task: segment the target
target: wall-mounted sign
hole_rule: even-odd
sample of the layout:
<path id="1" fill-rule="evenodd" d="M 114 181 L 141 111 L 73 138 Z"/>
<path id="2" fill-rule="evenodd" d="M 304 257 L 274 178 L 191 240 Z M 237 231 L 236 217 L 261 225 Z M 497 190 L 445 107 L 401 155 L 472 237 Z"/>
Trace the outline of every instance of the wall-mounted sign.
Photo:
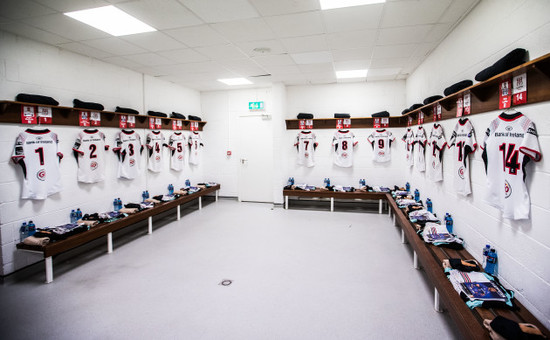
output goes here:
<path id="1" fill-rule="evenodd" d="M 259 101 L 257 102 L 249 102 L 249 110 L 263 110 L 264 108 L 264 103 L 263 101 Z"/>

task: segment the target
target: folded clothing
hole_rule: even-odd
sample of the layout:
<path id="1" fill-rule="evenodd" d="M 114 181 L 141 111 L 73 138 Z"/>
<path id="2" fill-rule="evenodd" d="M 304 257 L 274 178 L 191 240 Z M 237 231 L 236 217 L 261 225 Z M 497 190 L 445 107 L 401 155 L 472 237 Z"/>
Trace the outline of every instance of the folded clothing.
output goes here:
<path id="1" fill-rule="evenodd" d="M 464 272 L 481 271 L 481 268 L 478 263 L 474 259 L 468 260 L 463 260 L 455 258 L 450 258 L 452 259 L 447 259 L 443 260 L 443 268 L 456 269 Z"/>
<path id="2" fill-rule="evenodd" d="M 445 272 L 454 289 L 466 303 L 469 308 L 472 309 L 479 307 L 489 308 L 494 307 L 510 309 L 514 307 L 512 300 L 514 296 L 514 292 L 504 288 L 496 278 L 484 272 L 464 272 L 454 269 L 446 268 Z"/>
<path id="3" fill-rule="evenodd" d="M 297 115 L 297 119 L 313 119 L 314 117 L 314 115 L 310 113 L 300 113 Z"/>
<path id="4" fill-rule="evenodd" d="M 129 203 L 124 205 L 125 208 L 129 208 L 131 209 L 135 208 L 139 209 L 140 208 L 140 204 L 134 203 Z"/>
<path id="5" fill-rule="evenodd" d="M 99 222 L 98 220 L 85 220 L 81 219 L 76 222 L 79 224 L 83 224 L 89 227 L 92 227 L 100 223 Z"/>
<path id="6" fill-rule="evenodd" d="M 198 121 L 202 121 L 201 117 L 192 115 L 188 115 L 188 120 Z"/>
<path id="7" fill-rule="evenodd" d="M 184 120 L 186 119 L 185 115 L 181 114 L 182 113 L 172 112 L 171 114 L 171 118 L 185 119 Z"/>
<path id="8" fill-rule="evenodd" d="M 19 93 L 16 97 L 16 101 L 28 103 L 41 104 L 54 106 L 58 106 L 59 102 L 52 98 L 52 97 L 40 95 L 21 93 Z"/>
<path id="9" fill-rule="evenodd" d="M 154 203 L 152 202 L 144 202 L 140 204 L 140 209 L 142 210 L 152 208 L 154 207 Z"/>
<path id="10" fill-rule="evenodd" d="M 138 208 L 123 208 L 118 211 L 121 213 L 128 214 L 132 214 L 137 212 L 138 210 Z"/>
<path id="11" fill-rule="evenodd" d="M 137 110 L 130 108 L 121 107 L 117 106 L 115 110 L 115 112 L 124 113 L 135 114 L 139 114 L 139 112 Z"/>
<path id="12" fill-rule="evenodd" d="M 104 110 L 104 106 L 102 104 L 91 102 L 87 102 L 81 101 L 78 99 L 74 99 L 73 102 L 73 107 L 76 108 L 80 108 L 85 109 L 102 111 Z"/>
<path id="13" fill-rule="evenodd" d="M 522 340 L 527 340 L 544 339 L 546 338 L 540 330 L 539 328 L 532 324 L 528 323 L 519 323 L 501 316 L 496 316 L 494 320 L 485 319 L 483 323 L 488 330 L 490 335 L 493 340 L 515 339 Z"/>
<path id="14" fill-rule="evenodd" d="M 421 234 L 425 242 L 433 244 L 437 246 L 442 245 L 447 245 L 452 244 L 463 245 L 464 241 L 460 238 L 455 235 L 448 232 L 446 226 L 437 223 L 431 222 L 427 222 Z"/>
<path id="15" fill-rule="evenodd" d="M 348 113 L 334 113 L 334 118 L 349 118 L 352 116 Z"/>
<path id="16" fill-rule="evenodd" d="M 45 246 L 50 242 L 50 238 L 48 237 L 40 237 L 30 236 L 26 238 L 23 241 L 24 244 L 34 246 Z"/>
<path id="17" fill-rule="evenodd" d="M 411 105 L 412 106 L 408 109 L 411 111 L 413 111 L 422 107 L 423 106 L 425 105 L 418 103 L 415 104 Z"/>
<path id="18" fill-rule="evenodd" d="M 161 201 L 154 198 L 148 198 L 144 201 L 147 202 L 148 202 L 156 204 L 160 203 Z"/>
<path id="19" fill-rule="evenodd" d="M 427 210 L 425 209 L 421 209 L 419 210 L 413 211 L 408 214 L 409 218 L 411 222 L 424 221 L 430 221 L 437 222 L 439 221 L 436 216 Z"/>
<path id="20" fill-rule="evenodd" d="M 408 108 L 404 109 L 401 113 L 401 115 L 404 115 L 410 112 L 411 110 Z"/>
<path id="21" fill-rule="evenodd" d="M 374 117 L 389 117 L 390 115 L 388 111 L 381 111 L 376 113 L 375 113 L 370 116 Z"/>
<path id="22" fill-rule="evenodd" d="M 183 195 L 181 196 L 186 195 L 188 194 L 187 190 L 181 189 L 180 190 L 176 190 L 175 189 L 174 194 Z"/>
<path id="23" fill-rule="evenodd" d="M 74 223 L 69 224 L 52 227 L 42 228 L 38 229 L 34 236 L 34 237 L 41 238 L 47 237 L 52 242 L 63 240 L 71 236 L 88 230 L 88 226 L 84 225 L 81 225 Z"/>
<path id="24" fill-rule="evenodd" d="M 457 92 L 473 85 L 473 81 L 469 80 L 463 80 L 461 81 L 456 83 L 448 87 L 444 90 L 444 96 L 448 96 Z"/>
<path id="25" fill-rule="evenodd" d="M 148 112 L 147 110 L 147 115 L 151 116 L 160 117 L 168 117 L 168 115 L 166 113 L 154 111 L 149 110 Z"/>
<path id="26" fill-rule="evenodd" d="M 506 71 L 522 64 L 526 61 L 527 53 L 525 49 L 520 48 L 516 48 L 497 61 L 491 66 L 481 71 L 475 76 L 475 80 L 480 81 L 484 81 L 496 75 Z"/>
<path id="27" fill-rule="evenodd" d="M 427 105 L 436 101 L 443 98 L 443 96 L 439 95 L 433 95 L 435 96 L 431 96 L 424 99 L 423 104 L 426 105 Z"/>

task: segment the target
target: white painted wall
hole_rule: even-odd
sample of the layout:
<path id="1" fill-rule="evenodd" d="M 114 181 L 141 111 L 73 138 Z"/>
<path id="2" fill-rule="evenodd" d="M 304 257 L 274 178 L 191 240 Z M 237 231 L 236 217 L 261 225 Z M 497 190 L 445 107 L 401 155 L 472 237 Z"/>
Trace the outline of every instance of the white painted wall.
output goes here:
<path id="1" fill-rule="evenodd" d="M 149 110 L 200 114 L 200 93 L 189 89 L 116 66 L 6 33 L 0 32 L 0 98 L 13 101 L 16 95 L 21 92 L 41 94 L 52 96 L 63 106 L 71 106 L 74 98 L 102 103 L 107 110 L 114 110 L 116 106 L 132 107 L 142 112 Z M 159 174 L 146 171 L 146 159 L 141 160 L 142 176 L 133 180 L 117 180 L 116 175 L 117 159 L 113 151 L 108 151 L 106 181 L 96 184 L 82 184 L 77 182 L 77 165 L 71 151 L 75 138 L 81 129 L 77 127 L 52 126 L 52 130 L 59 135 L 61 151 L 65 156 L 61 163 L 61 168 L 64 190 L 43 201 L 20 200 L 22 179 L 22 172 L 19 166 L 11 163 L 10 159 L 16 136 L 29 126 L 15 124 L 1 124 L 0 129 L 0 170 L 3 174 L 0 180 L 0 220 L 1 264 L 0 273 L 6 274 L 40 260 L 40 256 L 16 251 L 15 245 L 19 240 L 18 230 L 22 222 L 32 220 L 39 226 L 49 226 L 68 223 L 70 211 L 78 207 L 85 213 L 112 210 L 112 200 L 119 196 L 125 203 L 139 201 L 143 190 L 149 190 L 151 194 L 165 193 L 168 184 L 182 185 L 187 177 L 194 183 L 205 180 L 202 175 L 202 165 L 194 168 L 187 166 L 182 173 L 169 170 L 169 152 L 165 150 L 165 170 Z M 118 128 L 101 128 L 109 145 L 113 146 Z M 147 130 L 138 129 L 144 143 Z M 167 139 L 172 131 L 163 131 Z"/>
<path id="2" fill-rule="evenodd" d="M 550 199 L 546 191 L 550 186 L 550 122 L 548 118 L 549 102 L 519 108 L 536 124 L 543 155 L 542 162 L 529 164 L 527 181 L 531 196 L 532 220 L 520 222 L 503 219 L 499 211 L 482 202 L 486 187 L 486 177 L 480 151 L 476 152 L 472 159 L 471 173 L 473 194 L 466 198 L 458 197 L 452 188 L 451 156 L 449 152 L 444 162 L 445 182 L 435 185 L 416 173 L 406 173 L 414 188 L 419 188 L 423 199 L 430 197 L 434 202 L 434 209 L 440 215 L 446 212 L 452 213 L 455 223 L 455 231 L 466 240 L 466 247 L 477 259 L 481 260 L 481 249 L 487 243 L 495 247 L 499 255 L 499 272 L 506 286 L 511 287 L 516 291 L 516 297 L 530 309 L 546 326 L 550 327 L 550 266 L 547 260 L 550 256 L 550 230 L 547 225 L 550 218 Z M 550 2 L 543 0 L 518 1 L 514 0 L 483 0 L 407 80 L 407 104 L 417 102 L 430 95 L 443 92 L 444 88 L 457 81 L 464 79 L 473 79 L 476 73 L 490 65 L 517 46 L 529 50 L 531 60 L 550 52 Z M 495 111 L 471 117 L 479 144 L 483 141 L 484 133 L 489 124 L 500 112 Z M 442 122 L 448 139 L 456 123 L 455 119 Z"/>

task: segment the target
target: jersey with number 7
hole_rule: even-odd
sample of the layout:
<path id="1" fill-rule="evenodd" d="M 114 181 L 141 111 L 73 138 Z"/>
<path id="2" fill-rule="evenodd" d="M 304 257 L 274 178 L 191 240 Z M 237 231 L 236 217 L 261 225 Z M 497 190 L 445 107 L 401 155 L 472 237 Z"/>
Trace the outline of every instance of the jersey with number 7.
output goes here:
<path id="1" fill-rule="evenodd" d="M 297 164 L 306 166 L 307 167 L 311 167 L 315 165 L 314 156 L 315 149 L 317 146 L 316 139 L 316 135 L 311 131 L 300 131 L 296 137 L 296 141 L 294 145 L 297 147 L 298 155 Z"/>

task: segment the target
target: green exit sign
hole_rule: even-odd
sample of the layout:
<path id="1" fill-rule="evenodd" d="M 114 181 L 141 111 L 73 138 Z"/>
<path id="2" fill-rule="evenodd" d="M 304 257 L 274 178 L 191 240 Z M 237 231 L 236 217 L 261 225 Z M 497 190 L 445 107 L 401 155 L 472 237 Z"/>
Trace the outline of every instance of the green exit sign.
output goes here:
<path id="1" fill-rule="evenodd" d="M 264 108 L 264 102 L 262 101 L 258 101 L 260 102 L 249 102 L 249 110 L 263 110 Z"/>

